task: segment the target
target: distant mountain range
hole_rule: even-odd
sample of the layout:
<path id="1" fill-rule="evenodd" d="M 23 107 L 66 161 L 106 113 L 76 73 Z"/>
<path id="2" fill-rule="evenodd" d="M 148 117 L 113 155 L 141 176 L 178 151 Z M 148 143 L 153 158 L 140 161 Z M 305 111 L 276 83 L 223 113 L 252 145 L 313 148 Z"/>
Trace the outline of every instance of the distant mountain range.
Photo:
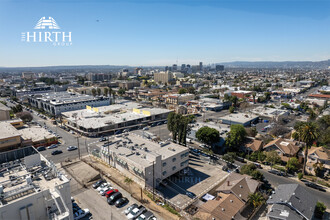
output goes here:
<path id="1" fill-rule="evenodd" d="M 225 66 L 225 68 L 285 68 L 283 69 L 290 68 L 300 68 L 305 69 L 303 68 L 314 69 L 328 69 L 330 66 L 330 58 L 329 60 L 319 61 L 243 61 L 227 62 L 217 63 Z M 33 67 L 0 67 L 0 72 L 10 72 L 33 71 L 52 72 L 69 71 L 73 72 L 86 71 L 92 71 L 96 72 L 101 71 L 110 71 L 117 70 L 125 68 L 130 69 L 135 68 L 135 66 L 121 65 L 77 65 L 75 66 L 55 66 Z M 154 68 L 164 68 L 161 66 L 152 66 Z M 147 66 L 143 66 L 143 68 L 151 68 L 151 66 Z"/>
<path id="2" fill-rule="evenodd" d="M 321 69 L 326 69 L 330 67 L 330 59 L 322 61 L 241 61 L 229 62 L 217 63 L 223 65 L 228 68 L 280 68 L 300 68 Z"/>

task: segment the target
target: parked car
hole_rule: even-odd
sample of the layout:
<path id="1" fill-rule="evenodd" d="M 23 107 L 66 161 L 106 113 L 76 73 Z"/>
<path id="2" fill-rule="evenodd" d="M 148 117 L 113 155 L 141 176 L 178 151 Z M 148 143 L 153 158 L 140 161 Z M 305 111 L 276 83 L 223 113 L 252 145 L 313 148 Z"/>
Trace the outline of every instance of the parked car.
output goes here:
<path id="1" fill-rule="evenodd" d="M 312 188 L 322 191 L 326 192 L 324 191 L 327 191 L 321 186 L 314 183 L 308 182 L 306 182 L 305 185 Z"/>
<path id="2" fill-rule="evenodd" d="M 141 205 L 142 206 L 137 207 L 133 209 L 127 214 L 127 218 L 131 220 L 132 219 L 134 219 L 144 212 L 146 212 L 146 208 L 145 207 Z"/>
<path id="3" fill-rule="evenodd" d="M 107 138 L 105 137 L 101 137 L 99 140 L 99 142 L 102 142 L 107 140 Z"/>
<path id="4" fill-rule="evenodd" d="M 129 202 L 129 200 L 125 197 L 121 197 L 123 198 L 119 198 L 115 203 L 115 206 L 118 208 L 123 206 L 125 204 Z"/>
<path id="5" fill-rule="evenodd" d="M 79 148 L 76 146 L 70 146 L 66 149 L 69 151 L 77 150 Z"/>
<path id="6" fill-rule="evenodd" d="M 63 153 L 62 150 L 54 150 L 54 152 L 53 150 L 51 154 L 54 155 L 55 155 Z"/>
<path id="7" fill-rule="evenodd" d="M 143 130 L 149 130 L 149 128 L 148 127 L 144 127 Z"/>
<path id="8" fill-rule="evenodd" d="M 262 166 L 258 163 L 254 162 L 254 164 L 258 169 L 262 169 Z"/>
<path id="9" fill-rule="evenodd" d="M 46 149 L 46 147 L 42 146 L 40 146 L 36 149 L 39 151 L 45 151 Z"/>
<path id="10" fill-rule="evenodd" d="M 105 196 L 105 193 L 108 191 L 112 189 L 112 187 L 108 186 L 104 188 L 99 191 L 99 193 L 100 195 Z"/>
<path id="11" fill-rule="evenodd" d="M 193 199 L 197 197 L 196 196 L 194 193 L 187 191 L 186 194 L 187 196 Z"/>
<path id="12" fill-rule="evenodd" d="M 112 189 L 110 190 L 105 193 L 105 197 L 108 198 L 113 194 L 119 191 L 117 190 L 119 189 Z"/>
<path id="13" fill-rule="evenodd" d="M 51 145 L 46 148 L 50 149 L 53 149 L 58 147 L 58 145 L 54 144 Z"/>
<path id="14" fill-rule="evenodd" d="M 135 203 L 130 206 L 124 211 L 125 215 L 129 214 L 129 212 L 133 209 L 138 207 L 139 206 Z"/>
<path id="15" fill-rule="evenodd" d="M 98 193 L 99 192 L 103 189 L 109 186 L 110 186 L 110 184 L 106 182 L 104 183 L 102 183 L 97 189 Z"/>
<path id="16" fill-rule="evenodd" d="M 81 209 L 79 210 L 78 211 L 74 213 L 74 220 L 76 220 L 80 219 L 84 217 L 90 213 L 89 209 L 83 209 L 83 210 Z"/>
<path id="17" fill-rule="evenodd" d="M 122 133 L 122 131 L 120 130 L 117 131 L 113 134 L 117 135 Z"/>
<path id="18" fill-rule="evenodd" d="M 159 122 L 158 121 L 157 126 L 162 125 L 162 122 Z"/>
<path id="19" fill-rule="evenodd" d="M 123 132 L 125 133 L 130 131 L 130 129 L 125 129 Z"/>
<path id="20" fill-rule="evenodd" d="M 281 176 L 281 172 L 277 170 L 269 170 L 268 172 L 272 174 L 274 174 L 280 176 Z"/>
<path id="21" fill-rule="evenodd" d="M 107 201 L 109 205 L 113 205 L 118 199 L 122 198 L 122 194 L 119 192 L 117 192 L 115 193 L 108 198 Z"/>
<path id="22" fill-rule="evenodd" d="M 105 180 L 101 179 L 102 180 L 99 180 L 91 186 L 94 188 L 95 189 L 99 187 L 102 183 L 105 183 Z"/>
<path id="23" fill-rule="evenodd" d="M 147 220 L 154 216 L 152 212 L 148 211 L 145 212 L 139 215 L 136 219 L 139 220 Z"/>

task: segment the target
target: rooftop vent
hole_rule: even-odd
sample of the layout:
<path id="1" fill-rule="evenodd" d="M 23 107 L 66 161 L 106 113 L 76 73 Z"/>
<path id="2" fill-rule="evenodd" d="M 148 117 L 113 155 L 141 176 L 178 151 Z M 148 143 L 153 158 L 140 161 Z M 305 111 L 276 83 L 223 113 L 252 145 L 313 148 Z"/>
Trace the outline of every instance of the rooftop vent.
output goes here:
<path id="1" fill-rule="evenodd" d="M 230 200 L 231 203 L 233 203 L 233 200 Z"/>
<path id="2" fill-rule="evenodd" d="M 222 211 L 225 211 L 224 207 L 223 209 L 222 207 Z"/>

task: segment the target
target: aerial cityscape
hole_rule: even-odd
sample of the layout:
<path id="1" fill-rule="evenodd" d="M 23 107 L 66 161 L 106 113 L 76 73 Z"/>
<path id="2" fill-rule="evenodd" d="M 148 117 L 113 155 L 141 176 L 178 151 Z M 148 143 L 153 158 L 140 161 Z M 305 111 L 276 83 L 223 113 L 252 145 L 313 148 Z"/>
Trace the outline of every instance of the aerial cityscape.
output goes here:
<path id="1" fill-rule="evenodd" d="M 0 37 L 0 220 L 107 220 L 260 220 L 330 220 L 330 215 L 330 29 L 330 2 L 321 0 L 285 1 L 234 0 L 202 1 L 173 0 L 73 1 L 6 1 L 0 1 L 0 27 L 5 31 Z"/>

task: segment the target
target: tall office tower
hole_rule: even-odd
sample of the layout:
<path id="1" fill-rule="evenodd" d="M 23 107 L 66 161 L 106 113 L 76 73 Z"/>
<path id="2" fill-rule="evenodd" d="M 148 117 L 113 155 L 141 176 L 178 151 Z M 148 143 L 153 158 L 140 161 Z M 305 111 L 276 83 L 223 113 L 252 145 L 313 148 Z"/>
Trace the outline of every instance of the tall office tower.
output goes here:
<path id="1" fill-rule="evenodd" d="M 202 71 L 203 69 L 203 63 L 201 61 L 199 64 L 199 71 Z"/>
<path id="2" fill-rule="evenodd" d="M 177 64 L 173 64 L 172 69 L 174 71 L 178 70 L 177 69 Z"/>
<path id="3" fill-rule="evenodd" d="M 183 64 L 181 66 L 181 71 L 185 71 L 186 66 L 187 65 Z"/>
<path id="4" fill-rule="evenodd" d="M 224 66 L 222 65 L 216 65 L 216 71 L 223 71 L 224 70 Z"/>
<path id="5" fill-rule="evenodd" d="M 165 66 L 165 71 L 168 71 L 169 69 L 169 67 L 167 66 Z"/>

